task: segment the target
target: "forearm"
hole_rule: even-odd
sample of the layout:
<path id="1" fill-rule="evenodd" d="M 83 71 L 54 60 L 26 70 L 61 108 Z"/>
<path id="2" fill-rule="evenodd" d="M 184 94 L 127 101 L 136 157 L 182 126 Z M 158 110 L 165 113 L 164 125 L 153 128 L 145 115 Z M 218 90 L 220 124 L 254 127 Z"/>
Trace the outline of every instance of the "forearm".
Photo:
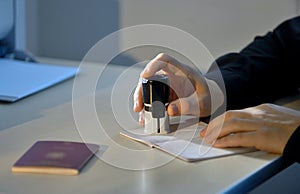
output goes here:
<path id="1" fill-rule="evenodd" d="M 300 18 L 296 18 L 296 20 L 291 20 L 280 25 L 272 32 L 267 33 L 265 36 L 259 36 L 257 37 L 239 53 L 231 53 L 218 58 L 215 65 L 206 74 L 207 78 L 214 80 L 219 85 L 225 85 L 227 101 L 227 109 L 235 109 L 258 105 L 259 104 L 268 102 L 272 102 L 277 99 L 297 91 L 300 82 L 298 73 L 300 67 L 296 61 L 300 61 L 297 52 L 300 48 L 300 30 L 296 27 L 300 25 Z M 216 66 L 219 68 L 220 73 L 218 73 Z"/>

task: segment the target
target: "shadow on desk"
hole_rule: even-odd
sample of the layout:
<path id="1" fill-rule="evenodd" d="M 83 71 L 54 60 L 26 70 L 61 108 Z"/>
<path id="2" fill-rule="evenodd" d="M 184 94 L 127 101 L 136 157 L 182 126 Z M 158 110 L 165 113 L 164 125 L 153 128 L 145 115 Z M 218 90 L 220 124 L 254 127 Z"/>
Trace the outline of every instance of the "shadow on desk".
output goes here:
<path id="1" fill-rule="evenodd" d="M 86 165 L 81 171 L 80 174 L 86 173 L 96 164 L 97 160 L 100 160 L 100 158 L 103 154 L 108 148 L 108 146 L 106 145 L 100 145 L 100 147 L 98 151 L 98 152 L 95 153 L 95 154 L 89 161 Z"/>

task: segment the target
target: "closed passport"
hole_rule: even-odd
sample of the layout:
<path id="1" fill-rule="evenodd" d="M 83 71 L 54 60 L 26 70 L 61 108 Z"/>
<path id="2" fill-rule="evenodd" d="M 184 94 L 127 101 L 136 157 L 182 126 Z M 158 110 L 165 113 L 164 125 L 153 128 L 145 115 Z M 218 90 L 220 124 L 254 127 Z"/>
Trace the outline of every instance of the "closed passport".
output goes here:
<path id="1" fill-rule="evenodd" d="M 55 141 L 38 141 L 30 147 L 17 161 L 12 167 L 12 172 L 31 173 L 44 173 L 49 174 L 72 175 L 77 175 L 80 171 L 85 165 L 99 149 L 101 147 L 96 144 L 85 143 L 81 142 Z"/>

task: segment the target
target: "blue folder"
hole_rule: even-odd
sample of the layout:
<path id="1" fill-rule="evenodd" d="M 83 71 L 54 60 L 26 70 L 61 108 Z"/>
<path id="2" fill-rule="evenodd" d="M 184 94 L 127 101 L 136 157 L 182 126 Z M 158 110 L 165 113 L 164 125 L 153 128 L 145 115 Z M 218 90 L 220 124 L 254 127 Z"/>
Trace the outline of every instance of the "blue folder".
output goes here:
<path id="1" fill-rule="evenodd" d="M 75 76 L 78 72 L 78 68 L 76 67 L 65 66 L 39 63 L 35 63 L 16 60 L 10 59 L 0 58 L 0 101 L 14 102 L 18 100 L 40 91 L 63 81 Z"/>

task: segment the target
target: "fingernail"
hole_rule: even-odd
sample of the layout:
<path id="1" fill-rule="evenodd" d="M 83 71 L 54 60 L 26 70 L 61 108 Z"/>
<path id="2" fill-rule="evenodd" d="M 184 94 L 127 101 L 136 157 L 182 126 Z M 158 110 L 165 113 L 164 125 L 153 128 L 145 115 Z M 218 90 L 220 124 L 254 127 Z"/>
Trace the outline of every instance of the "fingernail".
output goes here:
<path id="1" fill-rule="evenodd" d="M 206 132 L 206 128 L 205 128 L 200 132 L 200 136 L 203 137 L 204 137 Z"/>
<path id="2" fill-rule="evenodd" d="M 140 120 L 139 122 L 140 126 L 144 126 L 145 125 L 144 120 Z"/>

